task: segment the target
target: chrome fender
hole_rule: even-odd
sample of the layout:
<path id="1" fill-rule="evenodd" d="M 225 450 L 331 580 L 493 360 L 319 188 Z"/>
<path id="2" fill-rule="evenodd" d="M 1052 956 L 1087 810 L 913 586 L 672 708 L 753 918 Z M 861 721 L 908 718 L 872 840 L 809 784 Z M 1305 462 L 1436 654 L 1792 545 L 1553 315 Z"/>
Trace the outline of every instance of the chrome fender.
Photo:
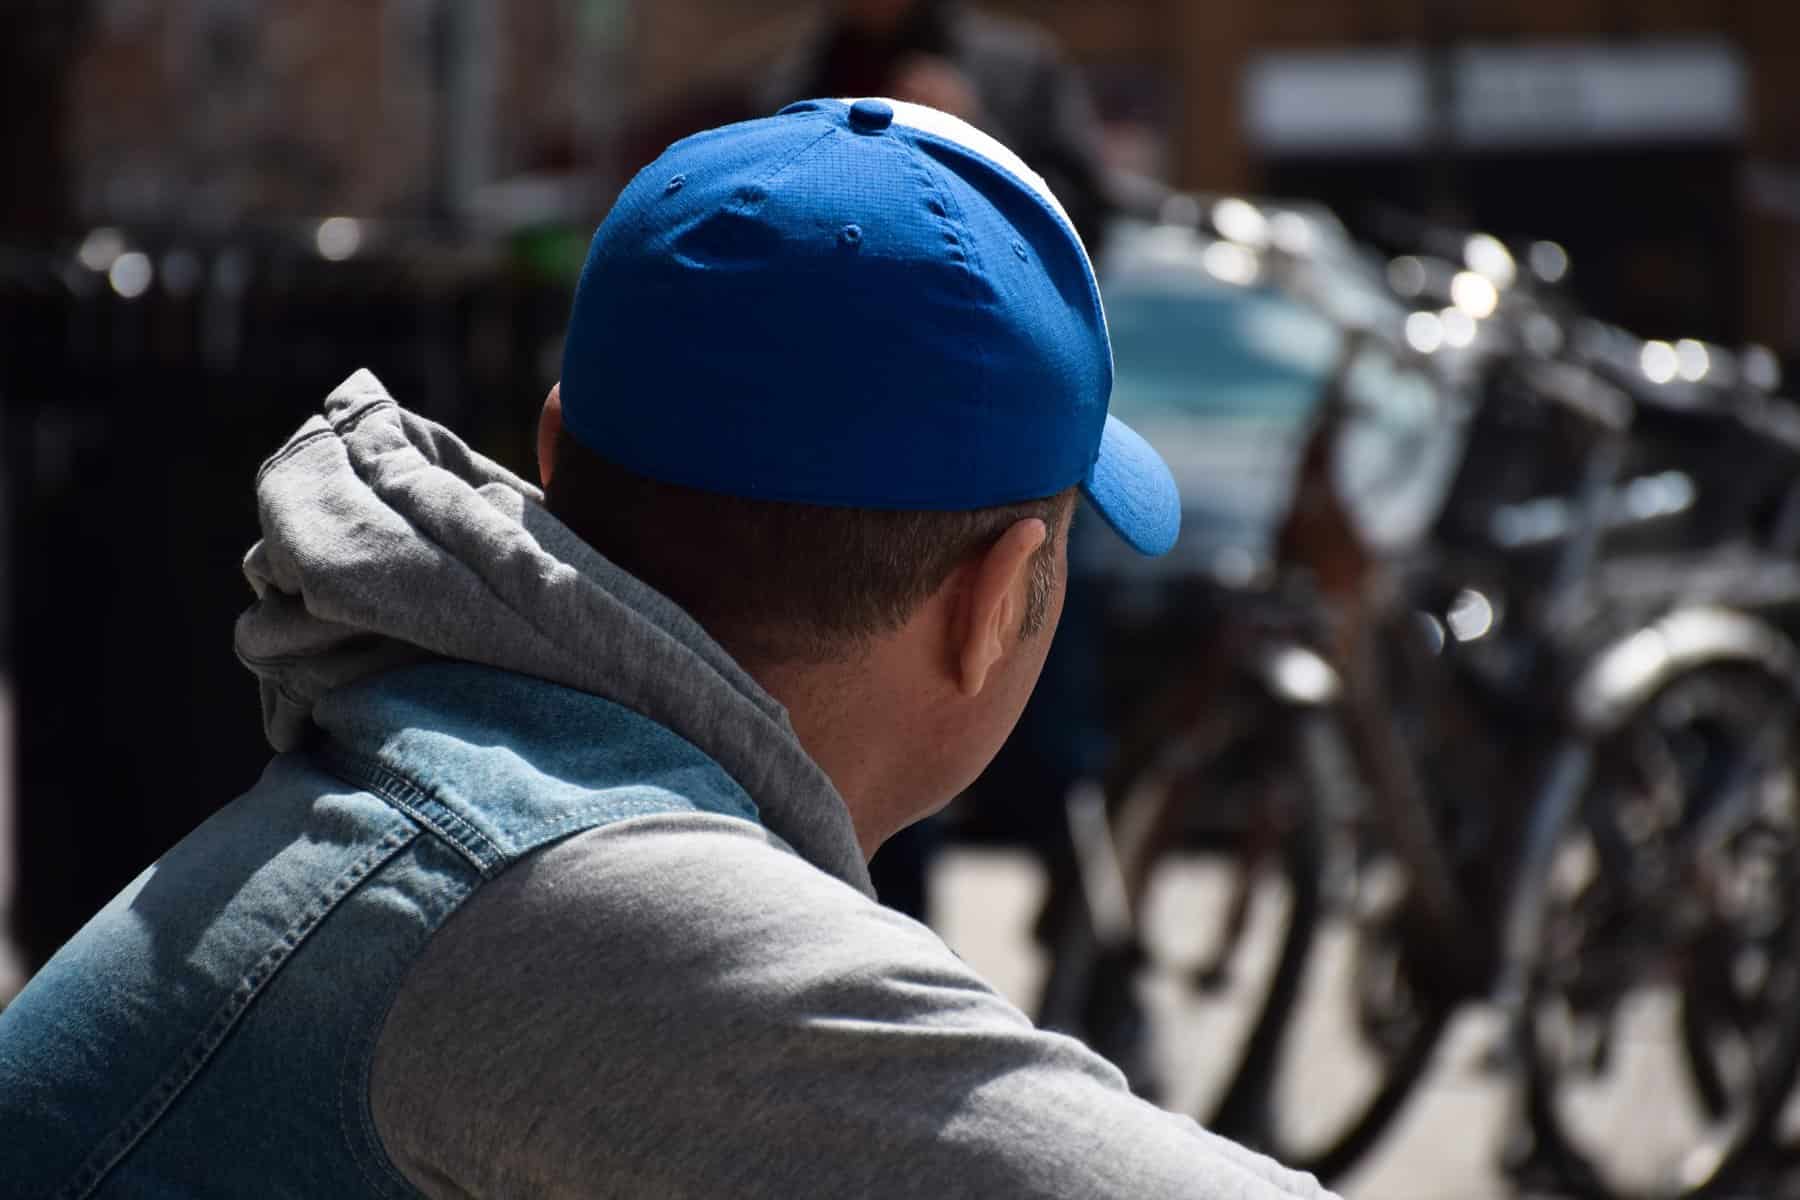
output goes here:
<path id="1" fill-rule="evenodd" d="M 1714 663 L 1737 663 L 1761 668 L 1794 688 L 1800 676 L 1800 652 L 1786 635 L 1763 620 L 1725 607 L 1697 606 L 1672 611 L 1655 622 L 1608 645 L 1592 658 L 1570 689 L 1569 712 L 1577 731 L 1594 738 L 1616 732 L 1645 701 L 1683 671 Z"/>

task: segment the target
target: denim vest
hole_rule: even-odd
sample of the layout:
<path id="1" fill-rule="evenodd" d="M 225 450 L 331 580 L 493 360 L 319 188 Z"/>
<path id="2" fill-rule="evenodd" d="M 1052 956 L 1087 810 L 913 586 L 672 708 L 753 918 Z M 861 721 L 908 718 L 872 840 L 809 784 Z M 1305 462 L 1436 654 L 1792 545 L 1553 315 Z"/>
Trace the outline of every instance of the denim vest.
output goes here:
<path id="1" fill-rule="evenodd" d="M 640 814 L 694 811 L 758 820 L 750 797 L 699 749 L 654 722 L 609 701 L 512 673 L 443 661 L 393 671 L 328 694 L 314 713 L 323 735 L 305 750 L 276 757 L 256 786 L 207 821 L 125 889 L 49 962 L 0 1019 L 0 1195 L 35 1197 L 410 1197 L 418 1194 L 389 1161 L 372 1122 L 368 1085 L 377 1038 L 402 979 L 433 933 L 475 890 L 530 852 L 581 831 Z"/>

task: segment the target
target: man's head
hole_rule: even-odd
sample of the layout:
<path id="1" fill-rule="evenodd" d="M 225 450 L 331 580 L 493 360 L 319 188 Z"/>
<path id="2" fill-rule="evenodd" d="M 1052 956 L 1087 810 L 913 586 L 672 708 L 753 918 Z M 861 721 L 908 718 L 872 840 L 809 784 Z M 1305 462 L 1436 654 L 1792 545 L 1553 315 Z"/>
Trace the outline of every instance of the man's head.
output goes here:
<path id="1" fill-rule="evenodd" d="M 1068 536 L 1076 505 L 1075 487 L 1041 499 L 974 510 L 945 512 L 824 506 L 726 496 L 653 480 L 607 462 L 577 441 L 562 424 L 560 395 L 553 389 L 539 425 L 539 453 L 548 509 L 616 564 L 678 603 L 788 706 L 802 739 L 845 796 L 869 854 L 891 832 L 947 801 L 979 775 L 1015 724 L 1042 668 L 1062 607 L 1066 585 Z"/>
<path id="2" fill-rule="evenodd" d="M 632 181 L 596 236 L 571 317 L 561 390 L 546 406 L 539 447 L 552 509 L 605 554 L 678 600 L 787 702 L 828 673 L 845 720 L 857 703 L 884 720 L 862 742 L 890 741 L 911 755 L 876 763 L 873 749 L 861 754 L 863 783 L 880 787 L 903 764 L 929 809 L 971 778 L 1000 745 L 1034 683 L 1061 604 L 1071 492 L 1079 487 L 1110 525 L 1143 553 L 1161 553 L 1174 541 L 1180 506 L 1166 468 L 1142 440 L 1105 414 L 1113 369 L 1104 316 L 1087 253 L 1044 183 L 1005 148 L 957 119 L 913 104 L 807 101 L 768 119 L 706 132 L 678 143 Z M 808 743 L 849 799 L 845 776 Z"/>

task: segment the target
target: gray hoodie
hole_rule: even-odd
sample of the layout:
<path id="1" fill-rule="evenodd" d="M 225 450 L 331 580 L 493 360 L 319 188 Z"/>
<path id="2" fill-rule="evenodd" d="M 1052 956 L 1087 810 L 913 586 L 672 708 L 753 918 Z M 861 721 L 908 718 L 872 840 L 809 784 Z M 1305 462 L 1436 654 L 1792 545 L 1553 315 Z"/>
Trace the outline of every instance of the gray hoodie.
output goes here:
<path id="1" fill-rule="evenodd" d="M 280 750 L 298 745 L 328 692 L 378 671 L 432 656 L 480 663 L 600 695 L 652 718 L 715 760 L 755 800 L 762 823 L 706 813 L 647 815 L 610 824 L 541 849 L 474 893 L 412 967 L 379 1036 L 371 1099 L 380 1138 L 405 1176 L 428 1196 L 1198 1196 L 1237 1200 L 1325 1196 L 1316 1183 L 1133 1097 L 1114 1068 L 1070 1039 L 1037 1030 L 924 927 L 876 905 L 843 801 L 800 745 L 782 708 L 682 611 L 590 549 L 543 509 L 538 492 L 438 427 L 398 408 L 370 373 L 359 371 L 263 470 L 257 488 L 265 536 L 245 563 L 259 599 L 237 627 L 238 654 L 260 676 L 267 733 Z"/>

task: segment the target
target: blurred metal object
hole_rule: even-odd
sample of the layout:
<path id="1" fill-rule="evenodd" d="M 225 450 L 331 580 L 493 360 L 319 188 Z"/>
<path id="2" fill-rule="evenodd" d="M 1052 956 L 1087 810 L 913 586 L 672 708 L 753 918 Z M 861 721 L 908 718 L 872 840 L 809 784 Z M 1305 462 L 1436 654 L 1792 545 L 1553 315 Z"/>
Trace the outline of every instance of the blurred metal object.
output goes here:
<path id="1" fill-rule="evenodd" d="M 1226 197 L 1216 202 L 1211 209 L 1210 218 L 1214 226 L 1223 237 L 1254 250 L 1259 250 L 1270 244 L 1269 220 L 1256 206 L 1239 197 Z"/>
<path id="2" fill-rule="evenodd" d="M 100 227 L 89 232 L 83 240 L 76 253 L 77 260 L 90 271 L 103 274 L 108 271 L 116 260 L 126 249 L 125 239 L 118 229 L 110 227 Z"/>
<path id="3" fill-rule="evenodd" d="M 322 258 L 335 262 L 344 261 L 354 256 L 362 246 L 363 232 L 361 223 L 354 218 L 342 216 L 334 216 L 322 220 L 317 227 L 314 240 L 319 254 Z"/>
<path id="4" fill-rule="evenodd" d="M 1443 320 L 1436 312 L 1420 311 L 1408 315 L 1405 324 L 1405 336 L 1410 347 L 1421 354 L 1428 355 L 1435 353 L 1446 344 L 1446 339 Z"/>
<path id="5" fill-rule="evenodd" d="M 1770 393 L 1780 387 L 1782 381 L 1779 361 L 1771 351 L 1761 345 L 1752 345 L 1745 348 L 1741 358 L 1741 368 L 1745 381 L 1753 387 Z"/>
<path id="6" fill-rule="evenodd" d="M 1087 910 L 1092 920 L 1096 938 L 1103 950 L 1124 946 L 1129 940 L 1133 926 L 1125 884 L 1118 867 L 1119 860 L 1107 819 L 1105 791 L 1096 780 L 1084 779 L 1076 783 L 1065 800 L 1065 813 Z"/>
<path id="7" fill-rule="evenodd" d="M 1443 345 L 1464 350 L 1474 345 L 1479 333 L 1479 327 L 1473 315 L 1461 307 L 1453 306 L 1444 309 L 1438 314 L 1443 336 Z"/>
<path id="8" fill-rule="evenodd" d="M 1496 613 L 1492 601 L 1481 591 L 1471 588 L 1464 588 L 1457 593 L 1445 615 L 1445 625 L 1458 642 L 1472 642 L 1487 635 L 1495 627 Z"/>
<path id="9" fill-rule="evenodd" d="M 1568 273 L 1570 262 L 1568 254 L 1560 244 L 1547 240 L 1539 240 L 1531 243 L 1528 252 L 1528 260 L 1531 271 L 1538 281 L 1545 284 L 1554 285 L 1561 283 Z"/>
<path id="10" fill-rule="evenodd" d="M 1800 673 L 1800 654 L 1783 634 L 1760 619 L 1724 608 L 1698 607 L 1675 611 L 1598 652 L 1570 690 L 1571 711 L 1579 727 L 1595 736 L 1614 733 L 1651 696 L 1679 674 L 1705 664 L 1736 662 L 1754 666 L 1778 677 Z"/>
<path id="11" fill-rule="evenodd" d="M 1674 380 L 1679 372 L 1679 358 L 1674 347 L 1665 341 L 1653 340 L 1644 343 L 1640 355 L 1641 370 L 1646 379 L 1655 384 L 1665 384 Z"/>
<path id="12" fill-rule="evenodd" d="M 1220 281 L 1238 286 L 1247 286 L 1257 281 L 1260 271 L 1260 265 L 1257 256 L 1243 245 L 1230 241 L 1219 241 L 1205 247 L 1202 253 L 1202 260 L 1207 270 Z"/>
<path id="13" fill-rule="evenodd" d="M 1685 338 L 1675 342 L 1676 364 L 1676 374 L 1682 379 L 1692 383 L 1697 383 L 1706 377 L 1712 365 L 1712 354 L 1704 344 L 1692 338 Z"/>
<path id="14" fill-rule="evenodd" d="M 1476 233 L 1469 236 L 1465 241 L 1463 259 L 1468 268 L 1484 277 L 1497 288 L 1503 290 L 1513 285 L 1517 278 L 1517 265 L 1512 255 L 1503 242 L 1490 234 Z"/>
<path id="15" fill-rule="evenodd" d="M 1331 703 L 1339 698 L 1342 688 L 1338 674 L 1324 658 L 1307 647 L 1295 644 L 1278 644 L 1269 647 L 1259 661 L 1262 677 L 1271 694 L 1286 702 L 1300 706 L 1316 706 Z"/>
<path id="16" fill-rule="evenodd" d="M 115 258 L 107 272 L 109 283 L 115 293 L 123 299 L 135 300 L 148 291 L 154 278 L 154 269 L 148 256 L 140 251 L 128 251 Z"/>
<path id="17" fill-rule="evenodd" d="M 1389 262 L 1387 277 L 1390 285 L 1397 294 L 1408 299 L 1416 298 L 1425 292 L 1428 280 L 1425 265 L 1416 255 L 1402 255 Z"/>
<path id="18" fill-rule="evenodd" d="M 1479 321 L 1493 315 L 1499 304 L 1499 293 L 1495 283 L 1483 274 L 1472 270 L 1460 272 L 1454 276 L 1451 286 L 1451 294 L 1455 308 Z"/>

